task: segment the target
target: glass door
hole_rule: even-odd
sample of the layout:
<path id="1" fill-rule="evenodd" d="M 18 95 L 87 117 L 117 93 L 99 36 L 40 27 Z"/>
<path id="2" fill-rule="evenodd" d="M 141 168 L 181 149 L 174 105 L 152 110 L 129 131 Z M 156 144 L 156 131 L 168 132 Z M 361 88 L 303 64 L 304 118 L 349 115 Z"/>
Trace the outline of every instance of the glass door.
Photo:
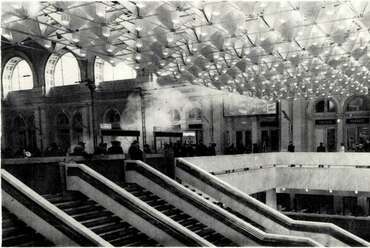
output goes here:
<path id="1" fill-rule="evenodd" d="M 336 150 L 336 129 L 334 128 L 328 128 L 327 131 L 327 135 L 326 139 L 327 149 L 328 152 L 335 152 Z"/>

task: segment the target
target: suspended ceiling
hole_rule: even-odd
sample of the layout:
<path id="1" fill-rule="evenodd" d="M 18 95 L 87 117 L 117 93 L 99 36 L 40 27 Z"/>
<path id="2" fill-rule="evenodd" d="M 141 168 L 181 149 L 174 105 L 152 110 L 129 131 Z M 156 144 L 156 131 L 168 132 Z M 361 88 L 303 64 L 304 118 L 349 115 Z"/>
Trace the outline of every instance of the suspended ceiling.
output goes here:
<path id="1" fill-rule="evenodd" d="M 367 94 L 370 83 L 370 1 L 283 1 L 279 2 L 255 1 L 114 1 L 98 2 L 94 1 L 18 2 L 2 2 L 2 34 L 3 42 L 20 44 L 30 38 L 52 52 L 59 53 L 63 48 L 67 48 L 83 59 L 92 56 L 98 56 L 113 65 L 123 61 L 138 70 L 144 69 L 158 75 L 158 81 L 173 84 L 185 83 L 202 85 L 223 90 L 271 100 L 277 99 L 308 98 L 339 95 Z"/>

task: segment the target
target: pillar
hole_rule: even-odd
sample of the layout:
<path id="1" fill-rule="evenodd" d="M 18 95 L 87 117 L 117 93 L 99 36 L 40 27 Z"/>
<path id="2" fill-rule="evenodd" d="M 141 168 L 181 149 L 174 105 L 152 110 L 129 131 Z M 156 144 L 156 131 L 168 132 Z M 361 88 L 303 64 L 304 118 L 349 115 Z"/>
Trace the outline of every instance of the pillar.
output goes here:
<path id="1" fill-rule="evenodd" d="M 344 128 L 344 115 L 338 115 L 337 120 L 337 151 L 340 151 L 342 141 L 344 144 L 344 132 L 343 134 Z"/>
<path id="2" fill-rule="evenodd" d="M 86 107 L 81 108 L 82 122 L 84 126 L 83 131 L 83 141 L 85 144 L 85 148 L 86 152 L 90 153 L 94 153 L 93 146 L 92 127 L 92 123 L 89 121 L 93 121 L 90 118 L 89 111 L 90 113 L 89 105 L 84 106 Z"/>
<path id="3" fill-rule="evenodd" d="M 366 196 L 358 196 L 357 200 L 357 204 L 364 210 L 364 213 L 367 217 L 369 214 L 369 202 Z"/>
<path id="4" fill-rule="evenodd" d="M 48 134 L 48 124 L 46 115 L 46 111 L 44 108 L 40 107 L 38 107 L 38 108 L 35 115 L 35 124 L 38 130 L 37 131 L 38 146 L 42 153 L 43 153 L 50 144 L 48 144 L 52 141 L 48 140 L 49 135 Z"/>
<path id="5" fill-rule="evenodd" d="M 290 207 L 291 211 L 295 211 L 295 203 L 294 205 L 295 201 L 295 194 L 293 193 L 288 194 L 290 195 Z"/>
<path id="6" fill-rule="evenodd" d="M 281 138 L 280 151 L 287 151 L 287 148 L 289 144 L 289 131 L 290 125 L 289 120 L 286 119 L 282 113 L 282 111 L 283 111 L 289 115 L 289 102 L 286 100 L 281 100 L 280 103 L 280 112 L 281 110 L 280 117 L 280 136 Z"/>
<path id="7" fill-rule="evenodd" d="M 252 144 L 258 143 L 258 124 L 257 117 L 253 117 L 252 120 Z"/>
<path id="8" fill-rule="evenodd" d="M 333 203 L 334 213 L 340 215 L 344 214 L 343 213 L 343 198 L 342 196 L 334 195 L 333 199 Z"/>
<path id="9" fill-rule="evenodd" d="M 275 188 L 273 189 L 267 190 L 266 193 L 266 205 L 275 209 L 277 209 L 277 203 L 276 194 L 276 190 Z"/>

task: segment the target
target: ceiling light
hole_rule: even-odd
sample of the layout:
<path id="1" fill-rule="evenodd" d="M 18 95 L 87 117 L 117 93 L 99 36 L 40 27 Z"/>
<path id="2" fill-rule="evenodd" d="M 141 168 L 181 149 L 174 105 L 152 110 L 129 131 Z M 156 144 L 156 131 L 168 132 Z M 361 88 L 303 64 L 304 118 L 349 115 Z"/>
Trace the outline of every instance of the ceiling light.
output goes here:
<path id="1" fill-rule="evenodd" d="M 109 37 L 110 35 L 110 30 L 108 26 L 103 26 L 102 29 L 102 35 L 105 37 Z"/>
<path id="2" fill-rule="evenodd" d="M 79 37 L 79 33 L 78 32 L 74 32 L 73 34 L 72 32 L 72 41 L 77 43 L 78 41 L 79 43 L 80 38 Z"/>
<path id="3" fill-rule="evenodd" d="M 142 48 L 143 44 L 141 40 L 137 40 L 136 45 L 137 48 Z"/>
<path id="4" fill-rule="evenodd" d="M 61 16 L 61 24 L 65 26 L 69 24 L 70 22 L 70 15 L 66 14 L 67 13 L 62 13 Z"/>
<path id="5" fill-rule="evenodd" d="M 144 8 L 145 6 L 146 5 L 142 2 L 138 2 L 137 4 L 136 2 L 136 6 L 139 8 Z"/>
<path id="6" fill-rule="evenodd" d="M 135 59 L 139 61 L 140 61 L 142 57 L 141 54 L 136 54 Z"/>
<path id="7" fill-rule="evenodd" d="M 112 53 L 114 48 L 113 45 L 110 44 L 106 44 L 106 51 L 111 53 L 111 51 Z"/>
<path id="8" fill-rule="evenodd" d="M 136 28 L 135 28 L 138 32 L 142 31 L 143 27 L 142 29 L 142 26 L 136 26 Z"/>
<path id="9" fill-rule="evenodd" d="M 87 54 L 85 49 L 80 49 L 79 54 L 81 57 L 85 57 L 86 55 Z"/>
<path id="10" fill-rule="evenodd" d="M 10 41 L 11 39 L 12 41 L 13 35 L 12 37 L 12 33 L 11 31 L 6 29 L 2 29 L 2 33 L 1 31 L 3 37 Z"/>

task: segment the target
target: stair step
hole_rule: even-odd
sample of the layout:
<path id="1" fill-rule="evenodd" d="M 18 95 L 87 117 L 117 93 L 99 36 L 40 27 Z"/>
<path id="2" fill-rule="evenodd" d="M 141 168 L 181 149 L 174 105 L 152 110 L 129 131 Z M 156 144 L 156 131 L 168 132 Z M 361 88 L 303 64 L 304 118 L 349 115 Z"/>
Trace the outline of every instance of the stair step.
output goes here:
<path id="1" fill-rule="evenodd" d="M 109 231 L 116 230 L 122 227 L 124 224 L 120 222 L 121 223 L 109 223 L 102 225 L 94 227 L 90 227 L 91 230 L 98 234 L 105 233 Z"/>
<path id="2" fill-rule="evenodd" d="M 83 221 L 88 220 L 93 218 L 106 217 L 108 217 L 114 215 L 110 212 L 99 208 L 99 209 L 88 212 L 87 212 L 77 215 L 72 216 L 78 221 Z"/>
<path id="3" fill-rule="evenodd" d="M 79 222 L 81 223 L 87 227 L 92 227 L 102 225 L 108 223 L 114 223 L 119 222 L 122 220 L 118 217 L 106 216 L 102 216 L 104 217 L 100 217 L 86 220 Z"/>
<path id="4" fill-rule="evenodd" d="M 118 237 L 119 237 L 130 234 L 131 233 L 137 233 L 138 231 L 138 230 L 131 226 L 127 223 L 124 223 L 128 225 L 124 226 L 121 228 L 116 229 L 103 233 L 100 234 L 101 237 L 109 242 L 113 239 L 115 239 Z"/>
<path id="5" fill-rule="evenodd" d="M 82 206 L 74 208 L 66 209 L 64 209 L 64 213 L 65 212 L 70 215 L 78 214 L 81 213 L 86 212 L 92 210 L 94 210 L 98 207 L 95 205 L 85 205 L 87 206 Z"/>

